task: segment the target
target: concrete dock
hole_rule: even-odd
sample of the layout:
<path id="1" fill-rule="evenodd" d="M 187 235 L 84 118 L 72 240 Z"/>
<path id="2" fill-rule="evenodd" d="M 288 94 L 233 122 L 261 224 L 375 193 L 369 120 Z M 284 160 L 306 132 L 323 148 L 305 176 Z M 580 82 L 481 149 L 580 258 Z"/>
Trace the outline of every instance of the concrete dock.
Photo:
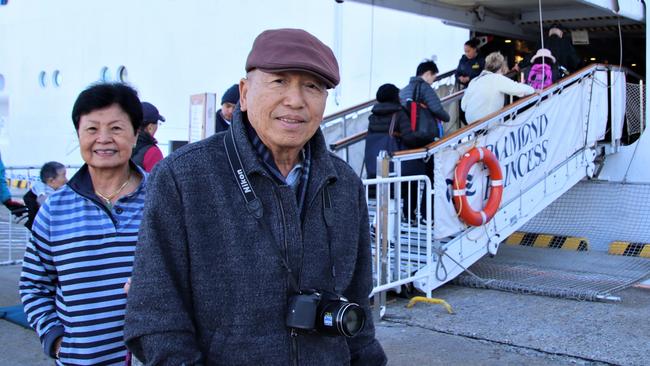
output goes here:
<path id="1" fill-rule="evenodd" d="M 407 299 L 391 299 L 387 308 L 385 319 L 377 324 L 377 336 L 388 354 L 390 365 L 637 365 L 650 365 L 650 289 L 631 288 L 620 292 L 621 302 L 613 303 L 586 302 L 452 286 L 445 286 L 434 292 L 434 296 L 446 300 L 456 313 L 450 316 L 442 306 L 420 303 L 410 309 L 406 309 Z M 0 366 L 22 365 L 44 366 L 54 364 L 43 354 L 36 333 L 0 319 L 0 343 L 4 348 L 0 355 Z M 19 304 L 17 289 L 20 265 L 0 266 L 0 307 Z"/>

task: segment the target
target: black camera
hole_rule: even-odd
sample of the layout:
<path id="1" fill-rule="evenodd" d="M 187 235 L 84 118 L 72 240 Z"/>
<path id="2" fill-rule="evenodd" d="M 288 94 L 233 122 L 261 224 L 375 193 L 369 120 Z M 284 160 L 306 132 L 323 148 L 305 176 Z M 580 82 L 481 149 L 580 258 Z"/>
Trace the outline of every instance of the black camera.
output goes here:
<path id="1" fill-rule="evenodd" d="M 353 337 L 363 329 L 366 319 L 364 310 L 358 304 L 349 302 L 345 297 L 327 291 L 313 290 L 303 290 L 299 293 L 290 297 L 286 325 L 290 328 L 309 333 L 317 333 L 323 335 Z"/>

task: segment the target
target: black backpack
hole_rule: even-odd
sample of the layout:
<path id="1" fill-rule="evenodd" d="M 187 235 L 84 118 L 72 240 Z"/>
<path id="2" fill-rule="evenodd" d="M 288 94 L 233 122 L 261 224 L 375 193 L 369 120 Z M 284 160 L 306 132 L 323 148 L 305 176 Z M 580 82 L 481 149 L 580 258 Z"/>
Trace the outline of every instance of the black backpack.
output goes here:
<path id="1" fill-rule="evenodd" d="M 423 80 L 419 80 L 414 87 L 412 98 L 407 99 L 405 108 L 410 118 L 412 131 L 417 132 L 421 132 L 432 135 L 434 136 L 434 140 L 441 138 L 443 130 L 439 121 L 435 118 L 422 98 L 421 88 L 425 82 Z"/>

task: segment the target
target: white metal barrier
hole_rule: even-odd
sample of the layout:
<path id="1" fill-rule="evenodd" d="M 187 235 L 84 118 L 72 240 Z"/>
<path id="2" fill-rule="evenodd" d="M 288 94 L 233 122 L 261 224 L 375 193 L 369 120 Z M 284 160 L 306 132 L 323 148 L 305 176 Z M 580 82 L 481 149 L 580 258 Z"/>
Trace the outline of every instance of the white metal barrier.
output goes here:
<path id="1" fill-rule="evenodd" d="M 370 296 L 375 296 L 375 306 L 381 317 L 385 308 L 386 291 L 390 290 L 401 291 L 402 286 L 421 280 L 426 283 L 433 283 L 432 279 L 425 278 L 434 274 L 418 271 L 431 263 L 432 259 L 432 187 L 430 179 L 423 175 L 413 176 L 369 179 L 363 180 L 366 190 L 366 198 L 368 202 L 371 231 L 371 244 L 373 260 L 373 290 Z M 430 298 L 432 289 L 428 289 L 425 294 Z"/>
<path id="2" fill-rule="evenodd" d="M 0 265 L 8 265 L 22 262 L 25 248 L 31 234 L 27 228 L 21 223 L 15 222 L 9 210 L 2 208 L 0 211 Z"/>

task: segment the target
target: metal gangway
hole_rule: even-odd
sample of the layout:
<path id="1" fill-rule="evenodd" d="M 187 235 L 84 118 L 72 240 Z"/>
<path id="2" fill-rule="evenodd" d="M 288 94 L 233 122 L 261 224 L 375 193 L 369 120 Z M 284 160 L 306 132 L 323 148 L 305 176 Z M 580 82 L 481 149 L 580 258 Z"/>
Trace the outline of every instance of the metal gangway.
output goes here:
<path id="1" fill-rule="evenodd" d="M 369 206 L 373 257 L 374 295 L 379 296 L 379 305 L 384 304 L 386 289 L 401 291 L 407 285 L 414 285 L 430 298 L 433 290 L 457 277 L 485 255 L 496 255 L 502 241 L 519 229 L 538 213 L 582 180 L 596 178 L 606 157 L 617 152 L 622 143 L 631 143 L 643 133 L 645 120 L 635 128 L 627 125 L 626 111 L 631 112 L 626 97 L 626 70 L 616 67 L 596 64 L 585 67 L 529 97 L 523 98 L 468 126 L 459 128 L 440 140 L 420 149 L 396 152 L 391 156 L 381 151 L 377 159 L 377 178 L 364 180 Z M 503 196 L 497 211 L 486 224 L 475 226 L 467 224 L 459 216 L 452 200 L 453 194 L 454 168 L 463 155 L 476 147 L 485 147 L 497 155 L 503 177 Z M 331 149 L 345 159 L 363 178 L 363 144 L 366 131 L 356 131 L 350 137 L 330 143 Z M 487 169 L 479 162 L 469 172 L 466 193 L 471 207 L 478 212 L 489 196 L 490 182 Z M 426 176 L 403 177 L 400 172 L 406 162 L 430 159 L 433 163 L 432 181 Z M 425 195 L 413 201 L 425 207 L 415 218 L 405 217 L 403 208 L 414 200 L 403 199 L 412 194 Z M 446 105 L 459 102 L 463 91 L 455 91 L 440 99 Z M 358 116 L 365 112 L 347 110 L 345 116 Z M 643 109 L 644 102 L 636 105 Z"/>

